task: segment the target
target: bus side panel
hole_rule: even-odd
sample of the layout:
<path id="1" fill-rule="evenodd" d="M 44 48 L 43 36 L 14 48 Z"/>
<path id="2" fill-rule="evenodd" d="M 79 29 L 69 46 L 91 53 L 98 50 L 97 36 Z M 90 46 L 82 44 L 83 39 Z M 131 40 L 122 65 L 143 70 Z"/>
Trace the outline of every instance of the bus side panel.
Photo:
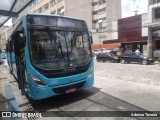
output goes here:
<path id="1" fill-rule="evenodd" d="M 3 61 L 2 57 L 2 53 L 0 51 L 0 63 L 1 65 Z"/>

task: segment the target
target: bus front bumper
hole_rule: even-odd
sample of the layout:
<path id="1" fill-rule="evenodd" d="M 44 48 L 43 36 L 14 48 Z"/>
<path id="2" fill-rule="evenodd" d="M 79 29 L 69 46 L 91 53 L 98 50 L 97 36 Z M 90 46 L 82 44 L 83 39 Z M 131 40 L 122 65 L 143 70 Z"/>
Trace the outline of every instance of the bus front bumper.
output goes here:
<path id="1" fill-rule="evenodd" d="M 93 85 L 94 81 L 94 77 L 92 75 L 91 77 L 81 81 L 79 81 L 72 83 L 67 84 L 54 87 L 49 87 L 51 86 L 45 87 L 41 87 L 33 85 L 29 85 L 29 91 L 28 93 L 30 98 L 34 100 L 39 100 L 51 97 L 62 94 L 64 94 L 68 93 L 73 92 L 82 88 L 85 88 Z M 68 91 L 70 92 L 67 92 Z"/>

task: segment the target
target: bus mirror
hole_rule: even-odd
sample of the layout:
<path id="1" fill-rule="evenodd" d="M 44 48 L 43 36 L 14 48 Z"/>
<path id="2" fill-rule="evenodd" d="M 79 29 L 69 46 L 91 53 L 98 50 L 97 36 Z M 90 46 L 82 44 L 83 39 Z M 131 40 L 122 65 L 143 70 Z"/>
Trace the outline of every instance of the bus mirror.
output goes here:
<path id="1" fill-rule="evenodd" d="M 26 43 L 26 38 L 24 34 L 20 34 L 19 37 L 20 46 L 23 48 L 25 47 Z"/>
<path id="2" fill-rule="evenodd" d="M 93 44 L 93 40 L 91 30 L 90 32 L 91 44 Z"/>
<path id="3" fill-rule="evenodd" d="M 93 39 L 91 35 L 91 44 L 93 44 Z"/>

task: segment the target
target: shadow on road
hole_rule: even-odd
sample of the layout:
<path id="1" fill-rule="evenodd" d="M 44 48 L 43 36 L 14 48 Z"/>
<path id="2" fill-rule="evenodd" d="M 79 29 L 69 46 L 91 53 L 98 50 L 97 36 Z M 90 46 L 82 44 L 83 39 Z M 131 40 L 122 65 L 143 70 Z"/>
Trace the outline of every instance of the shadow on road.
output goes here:
<path id="1" fill-rule="evenodd" d="M 0 111 L 6 111 L 7 110 L 5 97 L 0 93 Z"/>
<path id="2" fill-rule="evenodd" d="M 87 89 L 83 89 L 76 92 L 70 94 L 66 94 L 49 98 L 47 99 L 36 101 L 34 101 L 30 100 L 31 105 L 34 109 L 36 111 L 46 111 L 54 109 L 60 109 L 66 107 L 66 106 L 75 107 L 71 105 L 77 102 L 78 102 L 82 100 L 86 100 L 90 102 L 91 104 L 90 106 L 86 106 L 85 110 L 86 109 L 87 109 L 95 104 L 99 106 L 102 106 L 109 110 L 120 111 L 148 111 L 144 109 L 130 103 L 115 97 L 105 93 L 99 90 L 101 89 L 95 87 L 91 87 Z M 67 109 L 65 108 L 65 110 L 72 110 L 72 108 Z M 99 109 L 97 108 L 93 108 L 92 110 L 94 110 L 98 109 L 99 112 Z M 63 112 L 63 109 L 62 110 Z"/>
<path id="3" fill-rule="evenodd" d="M 100 89 L 95 87 L 90 87 L 90 88 L 77 91 L 77 92 L 70 94 L 68 94 L 57 96 L 50 98 L 38 101 L 30 101 L 31 105 L 35 111 L 42 111 L 46 113 L 46 115 L 47 115 L 51 112 L 51 115 L 55 114 L 58 116 L 62 116 L 79 117 L 85 115 L 87 115 L 84 117 L 108 117 L 106 116 L 115 117 L 120 117 L 124 116 L 126 117 L 131 115 L 131 112 L 136 112 L 141 111 L 142 113 L 145 112 L 152 113 L 147 110 L 125 101 L 100 91 Z M 59 111 L 58 113 L 57 114 L 52 111 Z M 59 115 L 59 113 L 60 111 L 61 115 Z M 123 116 L 118 116 L 118 115 L 122 115 Z M 145 116 L 144 119 L 145 120 L 146 120 Z M 49 112 L 46 111 L 51 111 Z M 104 112 L 107 111 L 109 112 Z"/>

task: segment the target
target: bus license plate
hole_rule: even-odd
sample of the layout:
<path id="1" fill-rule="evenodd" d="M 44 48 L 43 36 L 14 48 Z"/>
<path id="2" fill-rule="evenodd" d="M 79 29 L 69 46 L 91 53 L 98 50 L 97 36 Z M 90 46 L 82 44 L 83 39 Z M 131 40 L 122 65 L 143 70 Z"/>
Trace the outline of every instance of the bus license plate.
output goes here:
<path id="1" fill-rule="evenodd" d="M 71 93 L 76 91 L 78 89 L 74 88 L 69 88 L 71 89 L 66 90 L 65 93 Z"/>

